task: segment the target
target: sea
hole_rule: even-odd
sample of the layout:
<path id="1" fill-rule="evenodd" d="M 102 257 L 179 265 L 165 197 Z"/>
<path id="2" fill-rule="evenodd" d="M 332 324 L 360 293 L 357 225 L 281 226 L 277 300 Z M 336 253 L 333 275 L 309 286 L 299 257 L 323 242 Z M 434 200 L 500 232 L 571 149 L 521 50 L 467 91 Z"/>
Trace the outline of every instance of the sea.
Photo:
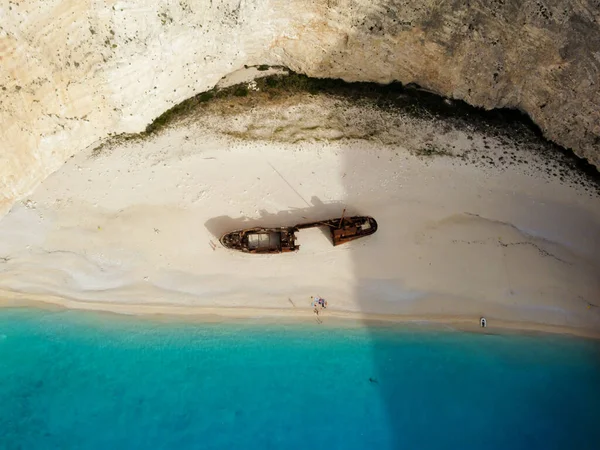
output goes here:
<path id="1" fill-rule="evenodd" d="M 296 325 L 257 322 L 199 323 L 164 321 L 63 310 L 1 309 L 0 314 L 0 449 L 349 449 L 600 449 L 600 342 L 557 335 L 484 334 L 415 326 L 330 326 L 326 322 Z"/>

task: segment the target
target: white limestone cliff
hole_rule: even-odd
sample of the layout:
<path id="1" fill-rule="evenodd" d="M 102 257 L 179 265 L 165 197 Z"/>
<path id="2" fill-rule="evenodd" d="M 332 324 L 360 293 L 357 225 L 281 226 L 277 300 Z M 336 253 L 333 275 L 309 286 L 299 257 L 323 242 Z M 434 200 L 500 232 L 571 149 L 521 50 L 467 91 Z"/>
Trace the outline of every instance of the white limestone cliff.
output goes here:
<path id="1" fill-rule="evenodd" d="M 550 139 L 571 149 L 594 164 L 600 164 L 600 6 L 591 0 L 497 1 L 422 2 L 415 0 L 181 0 L 163 1 L 137 0 L 112 1 L 80 0 L 0 0 L 0 216 L 75 153 L 95 144 L 112 133 L 142 131 L 151 120 L 172 106 L 215 85 L 225 75 L 246 65 L 277 64 L 317 77 L 338 77 L 348 80 L 415 83 L 439 93 L 487 108 L 512 107 L 526 111 Z"/>

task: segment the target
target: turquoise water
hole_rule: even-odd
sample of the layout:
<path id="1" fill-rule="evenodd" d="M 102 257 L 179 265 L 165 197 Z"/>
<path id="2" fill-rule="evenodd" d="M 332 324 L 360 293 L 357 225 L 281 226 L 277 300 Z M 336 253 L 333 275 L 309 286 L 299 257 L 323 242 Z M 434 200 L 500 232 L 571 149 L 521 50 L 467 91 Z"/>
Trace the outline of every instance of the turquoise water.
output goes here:
<path id="1" fill-rule="evenodd" d="M 477 335 L 458 332 L 376 328 L 331 329 L 322 325 L 288 326 L 249 324 L 174 324 L 74 312 L 53 312 L 33 310 L 0 310 L 0 449 L 463 449 L 600 449 L 600 348 L 597 342 L 561 337 L 540 337 Z"/>

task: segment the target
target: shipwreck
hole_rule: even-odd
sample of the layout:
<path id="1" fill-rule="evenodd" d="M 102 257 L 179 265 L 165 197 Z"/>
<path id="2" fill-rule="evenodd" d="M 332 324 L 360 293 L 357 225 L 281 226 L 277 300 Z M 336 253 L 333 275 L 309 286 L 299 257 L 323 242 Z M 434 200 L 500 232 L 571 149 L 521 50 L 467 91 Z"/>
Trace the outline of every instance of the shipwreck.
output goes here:
<path id="1" fill-rule="evenodd" d="M 249 253 L 263 254 L 293 252 L 298 251 L 300 247 L 296 242 L 296 237 L 295 233 L 303 229 L 319 227 L 326 227 L 330 230 L 332 242 L 334 246 L 371 235 L 376 232 L 378 225 L 374 218 L 367 216 L 359 216 L 345 217 L 300 224 L 294 226 L 270 228 L 257 227 L 233 231 L 222 236 L 220 242 L 224 247 Z"/>

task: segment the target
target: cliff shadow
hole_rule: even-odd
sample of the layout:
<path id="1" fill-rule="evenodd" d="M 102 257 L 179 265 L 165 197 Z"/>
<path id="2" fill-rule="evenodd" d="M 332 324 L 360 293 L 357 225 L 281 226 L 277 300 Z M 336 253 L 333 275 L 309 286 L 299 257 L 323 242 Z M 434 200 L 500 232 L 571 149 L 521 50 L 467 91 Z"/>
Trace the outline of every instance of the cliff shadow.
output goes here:
<path id="1" fill-rule="evenodd" d="M 403 189 L 401 177 L 389 176 L 383 186 L 377 172 L 402 164 L 401 159 L 389 154 L 383 147 L 381 153 L 370 157 L 347 146 L 341 149 L 343 167 L 339 171 L 348 174 L 342 181 L 345 193 L 344 203 L 359 214 L 372 216 L 378 221 L 378 231 L 372 236 L 345 245 L 351 260 L 354 296 L 357 308 L 366 315 L 381 312 L 400 314 L 409 310 L 401 305 L 418 304 L 428 294 L 407 288 L 411 283 L 403 269 L 410 261 L 400 264 L 395 255 L 403 255 L 412 250 L 415 264 L 422 268 L 423 278 L 439 276 L 425 256 L 419 253 L 418 245 L 407 250 L 405 243 L 410 242 L 417 218 L 410 218 L 411 213 L 426 215 L 425 208 L 433 209 L 437 203 L 443 211 L 443 202 L 433 202 L 422 209 L 416 203 L 426 201 L 428 195 L 444 198 L 445 192 L 418 192 L 413 195 Z M 386 339 L 380 324 L 367 319 L 362 324 L 371 340 L 372 369 L 358 376 L 355 384 L 370 387 L 370 395 L 377 396 L 390 434 L 380 448 L 392 449 L 411 448 L 459 448 L 472 447 L 474 442 L 484 442 L 487 437 L 485 431 L 460 420 L 462 407 L 470 403 L 463 398 L 458 380 L 449 376 L 445 384 L 439 381 L 447 377 L 441 373 L 417 373 L 421 368 L 413 352 L 436 350 L 426 344 L 416 345 L 421 338 L 405 327 L 394 339 Z M 406 8 L 397 1 L 377 1 L 371 6 L 363 6 L 364 17 L 353 17 L 353 29 L 333 44 L 334 40 L 315 43 L 323 50 L 322 60 L 306 62 L 313 73 L 334 73 L 338 78 L 353 77 L 342 70 L 335 71 L 336 63 L 345 57 L 353 58 L 351 42 L 365 42 L 365 34 L 371 34 L 370 43 L 380 39 L 384 49 L 386 37 L 405 31 L 438 27 L 432 21 L 440 16 L 439 11 L 431 11 L 431 17 L 424 20 L 407 21 L 399 12 Z M 398 99 L 393 103 L 406 110 L 416 110 L 424 116 L 453 120 L 456 116 L 465 118 L 465 123 L 477 123 L 478 111 L 462 102 L 442 98 L 418 86 L 408 87 L 397 84 L 387 93 L 379 91 L 365 95 L 376 102 L 385 104 L 392 98 Z M 464 441 L 456 442 L 458 432 L 448 436 L 441 435 L 435 428 L 449 423 L 464 431 Z M 344 12 L 336 11 L 339 2 L 327 2 L 324 13 L 333 17 Z M 366 420 L 361 431 L 366 434 L 380 432 L 381 428 Z M 439 361 L 439 366 L 452 371 L 457 366 L 451 361 Z M 352 99 L 354 93 L 348 84 L 340 89 Z M 452 388 L 452 382 L 458 387 L 448 395 L 433 396 L 431 391 L 443 394 Z M 497 113 L 496 124 L 507 120 L 504 113 Z M 354 46 L 355 51 L 368 54 L 368 47 Z M 429 174 L 425 163 L 422 173 L 424 185 Z M 481 401 L 481 416 L 487 413 L 486 405 Z M 331 308 L 335 306 L 336 298 L 327 298 Z M 440 314 L 452 314 L 450 304 Z M 521 121 L 526 118 L 511 115 L 510 120 Z M 319 84 L 315 91 L 324 85 L 323 92 L 329 92 L 327 84 Z M 362 191 L 357 187 L 368 185 L 370 192 Z M 438 255 L 447 258 L 451 265 L 453 255 Z M 448 9 L 452 6 L 444 5 L 432 9 Z M 493 430 L 488 430 L 493 437 L 499 437 Z M 427 384 L 425 380 L 434 381 L 436 385 Z M 474 327 L 479 318 L 474 314 Z M 374 88 L 365 83 L 363 88 Z M 510 430 L 513 435 L 521 430 Z M 420 404 L 415 399 L 423 399 Z"/>

